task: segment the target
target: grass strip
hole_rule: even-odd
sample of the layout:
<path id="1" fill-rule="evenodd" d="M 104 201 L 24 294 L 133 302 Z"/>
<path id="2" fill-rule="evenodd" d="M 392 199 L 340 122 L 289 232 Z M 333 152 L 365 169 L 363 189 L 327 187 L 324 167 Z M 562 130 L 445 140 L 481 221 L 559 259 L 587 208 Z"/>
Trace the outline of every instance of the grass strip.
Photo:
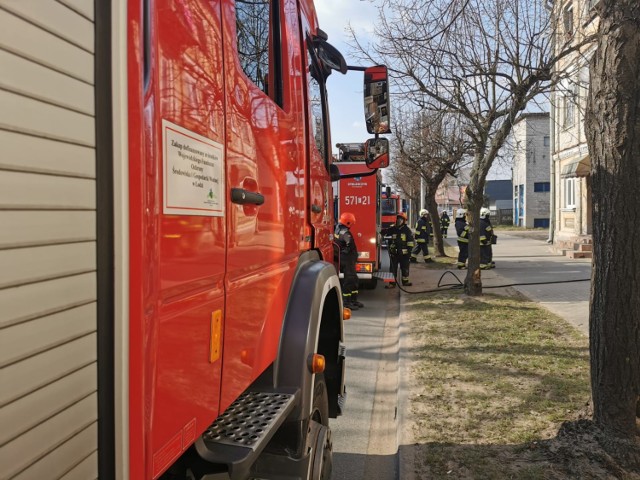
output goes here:
<path id="1" fill-rule="evenodd" d="M 411 395 L 414 440 L 419 447 L 416 457 L 418 478 L 557 478 L 548 473 L 554 468 L 545 458 L 535 458 L 536 442 L 553 437 L 562 421 L 574 418 L 590 397 L 588 341 L 560 318 L 520 296 L 510 297 L 485 294 L 481 297 L 468 297 L 461 292 L 453 291 L 436 295 L 418 295 L 406 300 L 407 317 L 410 321 L 412 374 L 414 383 Z"/>

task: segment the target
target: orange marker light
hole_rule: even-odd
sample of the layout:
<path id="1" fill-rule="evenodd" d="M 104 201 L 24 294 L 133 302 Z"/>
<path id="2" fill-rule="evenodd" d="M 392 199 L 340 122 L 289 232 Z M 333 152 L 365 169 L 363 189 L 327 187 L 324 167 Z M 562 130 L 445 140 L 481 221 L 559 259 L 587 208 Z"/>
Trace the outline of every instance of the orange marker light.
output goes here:
<path id="1" fill-rule="evenodd" d="M 344 307 L 343 310 L 343 320 L 349 320 L 351 317 L 352 313 L 350 308 Z"/>
<path id="2" fill-rule="evenodd" d="M 301 248 L 306 250 L 311 248 L 312 234 L 311 226 L 307 225 L 305 225 L 304 229 L 304 233 L 301 244 Z"/>
<path id="3" fill-rule="evenodd" d="M 221 348 L 221 338 L 222 314 L 221 310 L 217 310 L 212 313 L 211 320 L 210 354 L 210 358 L 209 359 L 210 363 L 214 363 L 220 358 Z"/>
<path id="4" fill-rule="evenodd" d="M 324 372 L 326 363 L 324 355 L 319 354 L 313 354 L 310 358 L 309 367 L 310 371 L 315 374 L 316 373 L 320 373 Z"/>

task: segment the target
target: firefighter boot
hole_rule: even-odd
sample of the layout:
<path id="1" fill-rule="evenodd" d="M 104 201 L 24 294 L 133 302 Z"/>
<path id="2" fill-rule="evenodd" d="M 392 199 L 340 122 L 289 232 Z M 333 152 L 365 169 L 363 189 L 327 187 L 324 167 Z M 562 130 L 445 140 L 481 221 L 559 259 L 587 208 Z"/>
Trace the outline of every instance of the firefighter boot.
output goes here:
<path id="1" fill-rule="evenodd" d="M 358 294 L 352 294 L 352 304 L 356 305 L 358 309 L 359 308 L 363 308 L 364 306 L 364 304 L 358 301 Z"/>
<path id="2" fill-rule="evenodd" d="M 402 280 L 402 285 L 405 286 L 412 286 L 412 282 L 410 282 L 408 277 L 403 277 Z"/>
<path id="3" fill-rule="evenodd" d="M 352 310 L 358 310 L 359 307 L 353 302 L 352 295 L 350 294 L 348 295 L 343 295 L 343 306 L 348 308 Z"/>

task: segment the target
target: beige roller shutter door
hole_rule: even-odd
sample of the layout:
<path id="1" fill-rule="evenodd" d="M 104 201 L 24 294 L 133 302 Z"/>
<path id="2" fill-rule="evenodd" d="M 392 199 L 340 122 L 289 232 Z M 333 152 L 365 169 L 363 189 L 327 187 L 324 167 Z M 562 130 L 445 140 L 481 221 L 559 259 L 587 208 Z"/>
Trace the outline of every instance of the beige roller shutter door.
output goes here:
<path id="1" fill-rule="evenodd" d="M 94 35 L 93 0 L 0 0 L 0 157 L 0 386 L 0 478 L 97 478 L 96 283 L 96 217 L 94 59 Z"/>

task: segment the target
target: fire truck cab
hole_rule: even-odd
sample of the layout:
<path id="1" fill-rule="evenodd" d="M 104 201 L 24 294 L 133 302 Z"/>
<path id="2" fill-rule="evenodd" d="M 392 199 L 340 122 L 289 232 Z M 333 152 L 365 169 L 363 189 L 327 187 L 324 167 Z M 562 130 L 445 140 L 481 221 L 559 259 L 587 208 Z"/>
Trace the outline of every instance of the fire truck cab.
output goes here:
<path id="1" fill-rule="evenodd" d="M 361 288 L 375 289 L 377 283 L 377 275 L 381 266 L 381 237 L 380 233 L 381 223 L 380 196 L 381 192 L 382 176 L 379 171 L 372 171 L 367 168 L 365 160 L 365 143 L 338 143 L 338 163 L 341 173 L 341 180 L 334 183 L 336 218 L 343 212 L 349 212 L 355 215 L 357 223 L 351 228 L 358 250 L 358 260 L 356 264 L 356 270 Z"/>
<path id="2" fill-rule="evenodd" d="M 391 188 L 386 188 L 381 194 L 381 220 L 382 228 L 387 228 L 395 223 L 397 214 L 403 211 L 401 198 L 399 194 L 391 193 Z"/>

